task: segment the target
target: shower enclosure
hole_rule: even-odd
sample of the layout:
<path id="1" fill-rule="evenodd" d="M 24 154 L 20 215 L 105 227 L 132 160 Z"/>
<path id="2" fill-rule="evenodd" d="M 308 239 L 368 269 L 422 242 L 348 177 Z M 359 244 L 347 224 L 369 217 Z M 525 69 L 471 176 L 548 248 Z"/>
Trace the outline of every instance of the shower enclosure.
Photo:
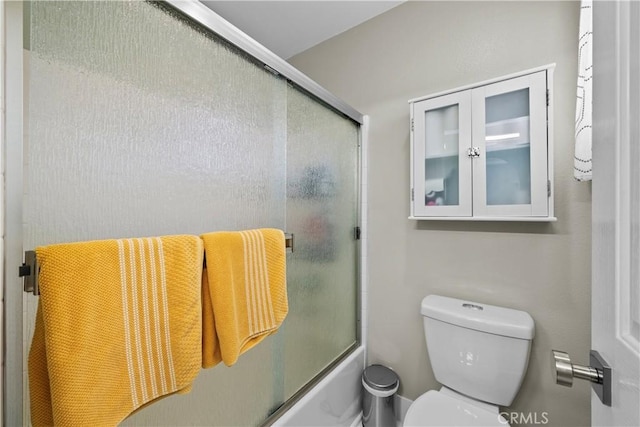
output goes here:
<path id="1" fill-rule="evenodd" d="M 24 156 L 18 167 L 7 167 L 7 186 L 20 186 L 21 201 L 11 197 L 19 191 L 7 191 L 7 208 L 18 203 L 17 214 L 7 215 L 7 240 L 19 240 L 23 250 L 60 242 L 176 234 L 201 234 L 208 231 L 272 227 L 294 234 L 294 251 L 286 256 L 290 313 L 279 331 L 242 356 L 234 367 L 219 366 L 201 371 L 190 394 L 169 397 L 147 407 L 125 420 L 123 425 L 260 425 L 332 365 L 358 345 L 359 336 L 358 310 L 359 150 L 361 116 L 292 68 L 232 28 L 198 2 L 149 3 L 136 1 L 74 2 L 34 1 L 24 5 L 24 106 L 22 148 Z M 6 393 L 5 424 L 29 423 L 27 371 L 21 376 L 33 330 L 37 297 L 7 288 L 7 327 L 21 328 L 22 352 L 15 352 L 8 332 L 7 384 L 22 384 L 22 397 Z M 7 265 L 7 287 L 16 283 L 14 265 Z M 6 150 L 9 165 L 13 150 Z"/>

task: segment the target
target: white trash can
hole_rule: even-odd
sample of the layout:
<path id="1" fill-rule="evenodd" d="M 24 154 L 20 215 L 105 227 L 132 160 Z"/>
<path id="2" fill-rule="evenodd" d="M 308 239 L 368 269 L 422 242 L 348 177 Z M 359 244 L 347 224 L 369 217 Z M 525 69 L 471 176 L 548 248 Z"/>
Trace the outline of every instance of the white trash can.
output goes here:
<path id="1" fill-rule="evenodd" d="M 394 404 L 394 398 L 399 386 L 400 381 L 398 375 L 391 369 L 382 365 L 370 365 L 365 369 L 362 375 L 362 386 L 363 384 L 362 399 L 363 423 L 364 427 L 396 427 L 396 420 Z"/>

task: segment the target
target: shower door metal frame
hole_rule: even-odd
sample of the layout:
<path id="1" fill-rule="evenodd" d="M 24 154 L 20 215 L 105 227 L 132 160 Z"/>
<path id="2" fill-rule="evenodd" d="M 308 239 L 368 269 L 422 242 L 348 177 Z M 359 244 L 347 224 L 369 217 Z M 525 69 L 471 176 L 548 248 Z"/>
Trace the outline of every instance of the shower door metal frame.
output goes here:
<path id="1" fill-rule="evenodd" d="M 224 39 L 260 62 L 271 71 L 275 72 L 330 106 L 338 112 L 345 115 L 361 125 L 363 124 L 363 114 L 341 100 L 304 74 L 253 39 L 200 2 L 196 1 L 172 0 L 166 0 L 164 3 L 170 6 L 192 20 Z"/>
<path id="2" fill-rule="evenodd" d="M 23 294 L 16 268 L 22 263 L 23 249 L 23 217 L 22 213 L 23 183 L 23 5 L 21 1 L 8 1 L 1 4 L 4 9 L 5 74 L 3 83 L 6 89 L 4 111 L 5 116 L 4 153 L 4 247 L 4 258 L 3 283 L 4 287 L 3 376 L 3 425 L 23 425 L 23 392 L 23 374 L 26 369 L 23 365 Z"/>
<path id="3" fill-rule="evenodd" d="M 23 2 L 1 2 L 0 7 L 4 8 L 4 21 L 0 27 L 5 30 L 4 49 L 5 121 L 3 154 L 4 170 L 4 261 L 3 280 L 4 292 L 3 368 L 2 425 L 23 425 L 23 401 L 28 398 L 23 387 L 23 376 L 26 368 L 23 364 L 23 290 L 17 270 L 23 259 L 23 171 L 24 130 L 23 55 L 24 7 Z M 199 2 L 179 0 L 168 0 L 164 3 L 249 55 L 268 70 L 281 76 L 336 112 L 359 124 L 359 137 L 357 154 L 356 207 L 357 225 L 362 230 L 362 236 L 366 236 L 362 207 L 366 197 L 362 194 L 363 160 L 363 144 L 367 144 L 368 118 L 335 96 L 301 72 Z M 356 284 L 357 288 L 356 315 L 356 342 L 335 359 L 333 363 L 320 373 L 291 398 L 264 423 L 270 424 L 289 408 L 336 365 L 360 345 L 364 344 L 362 331 L 363 319 L 362 283 L 366 273 L 363 269 L 364 254 L 366 241 L 358 240 L 356 255 Z"/>
<path id="4" fill-rule="evenodd" d="M 359 135 L 357 155 L 356 199 L 357 203 L 356 210 L 358 232 L 356 254 L 356 283 L 357 291 L 356 308 L 356 341 L 339 355 L 324 369 L 315 376 L 264 421 L 263 426 L 270 426 L 333 369 L 337 365 L 363 343 L 363 315 L 365 314 L 362 288 L 366 271 L 363 270 L 363 261 L 367 258 L 363 253 L 366 243 L 359 236 L 366 236 L 366 222 L 363 223 L 363 197 L 362 190 L 363 168 L 363 145 L 366 144 L 369 127 L 369 119 L 350 106 L 268 49 L 198 1 L 166 0 L 162 3 L 170 6 L 193 22 L 201 26 L 249 55 L 271 72 L 285 79 L 334 111 L 350 119 L 359 125 Z"/>

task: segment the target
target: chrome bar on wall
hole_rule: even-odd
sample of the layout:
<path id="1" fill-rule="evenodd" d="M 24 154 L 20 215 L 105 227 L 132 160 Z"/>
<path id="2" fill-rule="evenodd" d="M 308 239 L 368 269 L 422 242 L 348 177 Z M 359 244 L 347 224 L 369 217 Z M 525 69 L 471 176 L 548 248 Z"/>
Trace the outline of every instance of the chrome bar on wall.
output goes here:
<path id="1" fill-rule="evenodd" d="M 165 3 L 216 34 L 262 63 L 272 72 L 276 72 L 338 111 L 360 124 L 363 124 L 363 115 L 291 65 L 207 7 L 198 1 L 166 0 Z"/>
<path id="2" fill-rule="evenodd" d="M 38 278 L 39 270 L 39 266 L 35 250 L 24 251 L 24 261 L 20 267 L 19 265 L 19 277 L 23 278 L 23 288 L 24 292 L 31 293 L 36 296 L 40 295 Z M 290 233 L 285 233 L 285 250 L 289 250 L 289 252 L 294 252 L 294 234 Z"/>

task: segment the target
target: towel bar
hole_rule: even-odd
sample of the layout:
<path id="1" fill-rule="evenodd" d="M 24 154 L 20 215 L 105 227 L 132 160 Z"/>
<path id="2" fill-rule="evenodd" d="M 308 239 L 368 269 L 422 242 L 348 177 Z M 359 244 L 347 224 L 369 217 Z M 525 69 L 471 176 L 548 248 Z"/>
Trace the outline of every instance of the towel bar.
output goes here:
<path id="1" fill-rule="evenodd" d="M 19 268 L 19 277 L 23 277 L 23 286 L 24 292 L 32 293 L 36 296 L 40 294 L 39 289 L 38 278 L 39 266 L 37 261 L 36 252 L 32 250 L 24 252 L 24 263 Z M 294 234 L 290 233 L 285 233 L 285 249 L 289 249 L 292 253 L 294 250 Z"/>

